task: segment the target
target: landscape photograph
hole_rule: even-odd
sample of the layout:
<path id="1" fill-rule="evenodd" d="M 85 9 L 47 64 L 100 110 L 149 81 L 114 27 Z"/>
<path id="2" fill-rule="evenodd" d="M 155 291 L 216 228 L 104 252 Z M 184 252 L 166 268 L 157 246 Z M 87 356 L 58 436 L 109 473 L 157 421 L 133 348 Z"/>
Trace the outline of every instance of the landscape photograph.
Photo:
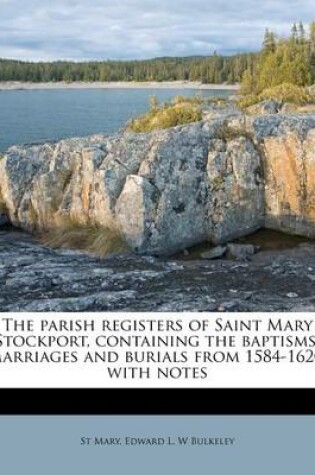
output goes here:
<path id="1" fill-rule="evenodd" d="M 123 0 L 117 4 L 104 0 L 57 0 L 53 2 L 33 0 L 0 0 L 0 312 L 94 312 L 98 311 L 179 312 L 315 312 L 315 15 L 313 2 L 288 0 L 267 1 L 259 5 L 253 0 L 236 2 L 206 1 Z"/>

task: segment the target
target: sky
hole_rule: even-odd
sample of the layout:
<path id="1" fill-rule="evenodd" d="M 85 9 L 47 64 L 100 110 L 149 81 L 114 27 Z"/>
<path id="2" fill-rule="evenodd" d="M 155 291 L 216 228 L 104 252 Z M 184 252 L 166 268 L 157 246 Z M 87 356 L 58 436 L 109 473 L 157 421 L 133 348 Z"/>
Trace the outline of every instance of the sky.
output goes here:
<path id="1" fill-rule="evenodd" d="M 216 51 L 222 54 L 231 54 L 244 51 L 254 51 L 260 48 L 265 28 L 268 27 L 281 36 L 289 33 L 291 24 L 295 21 L 304 21 L 306 25 L 315 18 L 314 0 L 136 0 L 0 0 L 0 57 L 27 60 L 49 60 L 66 59 L 70 60 L 139 59 L 167 56 L 207 55 Z"/>

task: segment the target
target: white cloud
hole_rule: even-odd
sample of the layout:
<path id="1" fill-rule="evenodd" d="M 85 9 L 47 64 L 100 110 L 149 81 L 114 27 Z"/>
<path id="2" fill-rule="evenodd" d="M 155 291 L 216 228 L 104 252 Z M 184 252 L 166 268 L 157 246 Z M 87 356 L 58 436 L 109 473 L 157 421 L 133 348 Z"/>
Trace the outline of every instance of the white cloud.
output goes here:
<path id="1" fill-rule="evenodd" d="M 26 59 L 113 59 L 142 58 L 169 55 L 209 54 L 215 49 L 222 53 L 258 49 L 265 28 L 270 27 L 281 35 L 288 32 L 293 21 L 303 20 L 306 24 L 313 19 L 313 0 L 266 0 L 258 4 L 257 0 L 175 0 L 122 0 L 115 3 L 111 0 L 4 0 L 0 0 L 0 57 L 6 57 Z"/>

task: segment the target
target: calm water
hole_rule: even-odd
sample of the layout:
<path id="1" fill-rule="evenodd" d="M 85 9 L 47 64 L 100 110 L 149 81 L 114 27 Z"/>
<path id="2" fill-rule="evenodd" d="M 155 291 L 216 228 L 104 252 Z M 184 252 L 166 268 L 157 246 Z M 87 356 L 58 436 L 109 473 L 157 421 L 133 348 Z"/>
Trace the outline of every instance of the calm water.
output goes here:
<path id="1" fill-rule="evenodd" d="M 108 90 L 104 89 L 90 90 L 61 90 L 30 90 L 0 91 L 0 151 L 4 151 L 11 145 L 28 143 L 101 133 L 109 134 L 115 132 L 128 120 L 147 110 L 149 96 L 156 95 L 161 101 L 167 100 L 177 95 L 193 96 L 201 94 L 206 97 L 211 96 L 217 96 L 226 97 L 231 95 L 231 91 L 217 90 L 201 90 L 129 89 Z"/>

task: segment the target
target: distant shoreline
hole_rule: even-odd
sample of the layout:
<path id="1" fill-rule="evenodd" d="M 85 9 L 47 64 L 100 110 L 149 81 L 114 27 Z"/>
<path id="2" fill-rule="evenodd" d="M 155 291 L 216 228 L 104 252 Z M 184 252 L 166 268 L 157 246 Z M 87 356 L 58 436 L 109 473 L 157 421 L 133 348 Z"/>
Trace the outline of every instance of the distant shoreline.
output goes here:
<path id="1" fill-rule="evenodd" d="M 34 83 L 28 82 L 17 82 L 10 81 L 6 82 L 0 82 L 0 91 L 20 90 L 65 89 L 181 89 L 210 90 L 226 90 L 235 91 L 239 89 L 239 84 L 232 85 L 222 84 L 223 85 L 213 84 L 203 84 L 199 82 L 180 81 L 160 82 L 99 82 L 75 82 L 71 83 L 61 82 Z"/>

